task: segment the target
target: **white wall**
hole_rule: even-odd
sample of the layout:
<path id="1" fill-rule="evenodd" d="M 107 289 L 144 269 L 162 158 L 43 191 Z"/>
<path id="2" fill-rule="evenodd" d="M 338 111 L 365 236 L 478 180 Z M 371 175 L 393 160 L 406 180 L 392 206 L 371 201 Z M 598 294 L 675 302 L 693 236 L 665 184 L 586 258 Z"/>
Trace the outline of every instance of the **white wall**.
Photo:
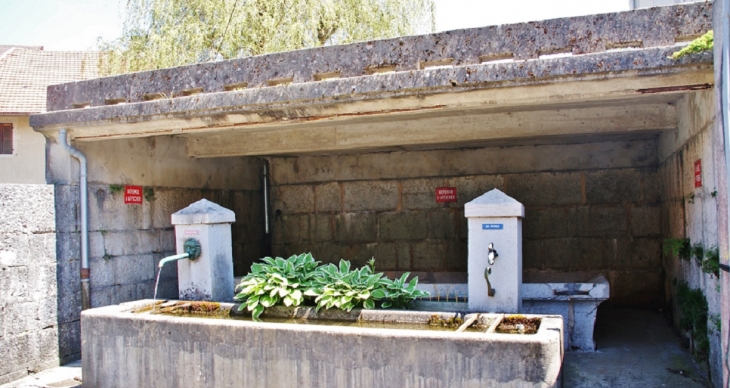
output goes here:
<path id="1" fill-rule="evenodd" d="M 28 125 L 28 116 L 0 116 L 0 123 L 9 123 L 13 125 L 13 155 L 0 155 L 0 183 L 33 184 L 41 184 L 46 183 L 45 178 L 45 137 L 41 134 L 36 132 Z"/>

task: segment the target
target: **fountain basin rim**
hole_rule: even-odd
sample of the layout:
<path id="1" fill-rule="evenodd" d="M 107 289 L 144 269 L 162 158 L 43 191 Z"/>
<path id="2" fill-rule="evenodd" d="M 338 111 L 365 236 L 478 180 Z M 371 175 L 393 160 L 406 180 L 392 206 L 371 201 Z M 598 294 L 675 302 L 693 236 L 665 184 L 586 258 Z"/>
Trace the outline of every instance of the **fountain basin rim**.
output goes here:
<path id="1" fill-rule="evenodd" d="M 562 340 L 561 330 L 555 330 L 563 327 L 562 316 L 555 315 L 518 314 L 530 318 L 541 318 L 542 322 L 537 333 L 526 335 L 499 333 L 493 332 L 504 317 L 517 314 L 481 313 L 478 321 L 489 327 L 484 332 L 459 332 L 339 326 L 321 325 L 316 324 L 317 319 L 349 320 L 354 321 L 358 319 L 376 322 L 403 323 L 405 324 L 422 323 L 435 314 L 445 318 L 453 317 L 458 314 L 463 317 L 474 312 L 459 313 L 438 311 L 393 310 L 353 310 L 349 313 L 339 310 L 323 310 L 313 317 L 314 307 L 291 307 L 277 306 L 269 308 L 262 316 L 265 320 L 267 311 L 270 317 L 284 317 L 307 318 L 311 324 L 306 324 L 260 322 L 200 316 L 182 316 L 133 312 L 155 303 L 152 298 L 86 310 L 82 312 L 82 318 L 103 318 L 165 322 L 180 321 L 195 325 L 244 326 L 258 328 L 265 330 L 280 330 L 309 332 L 356 333 L 366 336 L 384 336 L 410 338 L 442 338 L 446 337 L 454 339 L 462 338 L 474 341 L 524 342 L 527 336 L 530 342 L 551 342 L 558 339 Z M 238 304 L 230 303 L 220 303 L 221 309 L 237 310 Z"/>

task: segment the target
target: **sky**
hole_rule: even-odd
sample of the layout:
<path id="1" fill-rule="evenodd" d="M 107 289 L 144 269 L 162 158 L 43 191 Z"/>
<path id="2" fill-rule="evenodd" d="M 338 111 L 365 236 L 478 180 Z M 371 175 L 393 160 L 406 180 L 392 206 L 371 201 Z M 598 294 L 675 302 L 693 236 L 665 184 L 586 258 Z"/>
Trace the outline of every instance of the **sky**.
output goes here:
<path id="1" fill-rule="evenodd" d="M 95 48 L 99 36 L 109 41 L 121 35 L 126 0 L 0 0 L 0 44 L 27 45 L 44 46 L 46 50 L 90 50 Z M 436 5 L 436 27 L 438 31 L 549 19 L 553 18 L 629 10 L 630 0 L 434 0 Z"/>

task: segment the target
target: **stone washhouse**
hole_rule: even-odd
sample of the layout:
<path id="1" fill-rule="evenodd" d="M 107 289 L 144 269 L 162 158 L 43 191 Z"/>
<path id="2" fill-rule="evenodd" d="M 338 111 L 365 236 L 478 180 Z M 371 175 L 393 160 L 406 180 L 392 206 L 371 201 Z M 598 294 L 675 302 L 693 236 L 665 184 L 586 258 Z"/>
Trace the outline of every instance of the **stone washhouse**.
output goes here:
<path id="1" fill-rule="evenodd" d="M 564 272 L 603 275 L 610 285 L 610 305 L 664 308 L 673 303 L 673 280 L 696 276 L 675 258 L 662 255 L 662 238 L 701 235 L 707 245 L 718 244 L 717 173 L 724 160 L 716 145 L 715 77 L 711 52 L 670 60 L 680 45 L 712 29 L 713 4 L 704 2 L 632 11 L 463 30 L 303 50 L 109 77 L 48 87 L 48 112 L 31 116 L 30 124 L 47 138 L 47 180 L 55 185 L 58 269 L 59 339 L 63 358 L 79 358 L 81 312 L 79 162 L 62 146 L 59 131 L 67 131 L 70 144 L 86 156 L 88 166 L 89 272 L 90 306 L 96 307 L 152 297 L 157 261 L 176 252 L 171 214 L 204 197 L 236 213 L 231 232 L 235 276 L 245 275 L 252 263 L 265 255 L 284 256 L 310 251 L 318 261 L 335 262 L 344 257 L 359 267 L 374 256 L 378 270 L 393 274 L 411 271 L 427 284 L 466 284 L 468 227 L 463 205 L 496 188 L 523 204 L 522 237 L 522 277 L 540 279 Z M 166 266 L 160 278 L 160 297 L 177 297 L 176 267 Z M 719 334 L 711 339 L 711 368 L 721 376 Z M 125 204 L 125 186 L 140 187 L 141 204 Z M 693 187 L 695 160 L 701 160 L 703 186 Z M 707 295 L 713 314 L 720 308 L 719 295 Z M 450 196 L 437 198 L 437 189 L 446 189 Z"/>

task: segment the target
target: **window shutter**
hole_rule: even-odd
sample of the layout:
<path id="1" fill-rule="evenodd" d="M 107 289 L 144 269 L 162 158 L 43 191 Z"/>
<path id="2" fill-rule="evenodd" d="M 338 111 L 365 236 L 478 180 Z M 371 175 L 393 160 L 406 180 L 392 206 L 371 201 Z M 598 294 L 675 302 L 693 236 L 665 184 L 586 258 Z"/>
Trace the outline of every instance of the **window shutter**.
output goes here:
<path id="1" fill-rule="evenodd" d="M 1 138 L 2 142 L 0 152 L 2 154 L 13 154 L 13 129 L 11 124 L 5 124 L 1 126 L 2 130 Z"/>

